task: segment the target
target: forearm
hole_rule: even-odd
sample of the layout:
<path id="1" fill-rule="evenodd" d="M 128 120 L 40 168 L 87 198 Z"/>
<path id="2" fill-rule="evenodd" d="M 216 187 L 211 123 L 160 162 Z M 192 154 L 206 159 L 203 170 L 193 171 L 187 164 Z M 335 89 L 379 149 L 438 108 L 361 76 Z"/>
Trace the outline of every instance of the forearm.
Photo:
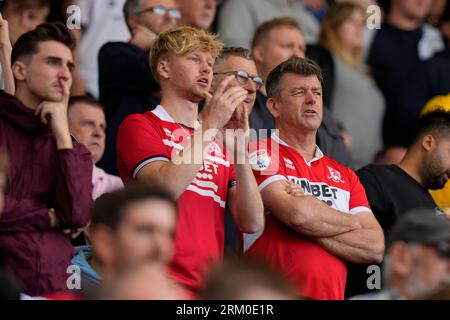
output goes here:
<path id="1" fill-rule="evenodd" d="M 137 175 L 137 179 L 140 181 L 147 181 L 154 182 L 166 188 L 178 199 L 194 179 L 199 171 L 202 167 L 204 158 L 212 140 L 212 136 L 206 136 L 205 129 L 202 130 L 197 130 L 181 152 L 172 156 L 172 160 L 156 168 L 151 166 L 145 167 L 140 170 Z"/>
<path id="2" fill-rule="evenodd" d="M 68 130 L 66 131 L 68 132 L 64 132 L 56 134 L 54 136 L 58 150 L 71 149 L 73 148 L 73 144 L 72 139 Z"/>
<path id="3" fill-rule="evenodd" d="M 264 225 L 264 209 L 261 197 L 259 192 L 258 187 L 251 168 L 248 164 L 234 165 L 236 182 L 235 205 L 233 211 L 233 216 L 238 227 L 242 232 L 253 233 L 259 231 Z"/>
<path id="4" fill-rule="evenodd" d="M 317 243 L 329 252 L 347 261 L 354 263 L 381 263 L 384 252 L 384 238 L 382 232 L 377 228 L 375 229 L 367 229 L 355 230 L 347 233 L 332 237 L 316 239 Z"/>
<path id="5" fill-rule="evenodd" d="M 92 202 L 92 173 L 93 165 L 91 155 L 84 147 L 77 145 L 76 149 L 68 150 L 59 150 L 57 155 L 58 159 L 57 163 L 54 193 L 53 197 L 55 205 L 54 206 L 55 212 L 63 228 L 76 228 L 83 227 L 89 222 L 89 213 Z"/>
<path id="6" fill-rule="evenodd" d="M 10 45 L 5 45 L 0 47 L 0 62 L 2 70 L 2 74 L 4 83 L 4 91 L 10 94 L 13 95 L 15 94 L 15 86 L 14 79 L 11 67 L 11 55 L 12 49 Z"/>
<path id="7" fill-rule="evenodd" d="M 293 221 L 292 225 L 296 230 L 309 237 L 318 238 L 337 236 L 355 230 L 361 229 L 361 224 L 354 216 L 343 213 L 330 207 L 319 200 L 311 196 L 305 196 L 301 197 L 292 197 L 294 208 L 293 213 L 298 215 L 291 220 Z"/>

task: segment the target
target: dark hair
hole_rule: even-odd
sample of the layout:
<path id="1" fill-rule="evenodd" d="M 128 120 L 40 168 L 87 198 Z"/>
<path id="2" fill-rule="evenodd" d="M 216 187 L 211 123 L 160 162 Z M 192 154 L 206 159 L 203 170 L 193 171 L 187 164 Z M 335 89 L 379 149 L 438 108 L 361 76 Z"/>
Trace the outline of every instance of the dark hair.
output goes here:
<path id="1" fill-rule="evenodd" d="M 252 49 L 261 44 L 268 36 L 271 31 L 278 28 L 285 27 L 294 29 L 298 29 L 302 33 L 301 27 L 295 19 L 290 17 L 279 17 L 281 18 L 276 18 L 265 22 L 259 25 L 256 30 L 252 42 L 251 47 Z"/>
<path id="2" fill-rule="evenodd" d="M 37 53 L 39 49 L 38 44 L 45 41 L 55 41 L 66 45 L 70 50 L 74 50 L 76 46 L 76 43 L 73 37 L 68 30 L 65 25 L 59 22 L 52 23 L 45 23 L 41 24 L 31 31 L 27 32 L 20 36 L 14 45 L 12 50 L 11 59 L 12 64 L 18 60 L 21 56 L 28 55 L 32 55 Z"/>
<path id="3" fill-rule="evenodd" d="M 321 70 L 317 63 L 309 59 L 305 59 L 297 57 L 293 57 L 280 64 L 271 71 L 267 79 L 266 84 L 266 89 L 268 98 L 275 97 L 279 97 L 281 81 L 283 76 L 287 73 L 293 73 L 302 76 L 311 76 L 315 75 L 321 83 L 323 82 Z"/>
<path id="4" fill-rule="evenodd" d="M 175 213 L 177 212 L 177 206 L 176 201 L 172 194 L 160 187 L 154 185 L 142 184 L 133 184 L 125 187 L 124 189 L 105 194 L 99 197 L 94 203 L 91 209 L 91 226 L 100 225 L 105 225 L 115 231 L 116 231 L 126 215 L 127 215 L 127 208 L 134 203 L 146 200 L 162 200 L 168 202 L 173 206 Z"/>
<path id="5" fill-rule="evenodd" d="M 450 137 L 450 112 L 446 111 L 443 109 L 435 109 L 437 110 L 427 113 L 419 118 L 419 121 L 416 129 L 416 133 L 412 140 L 412 144 L 417 143 L 421 138 L 427 134 L 432 134 L 437 137 Z"/>

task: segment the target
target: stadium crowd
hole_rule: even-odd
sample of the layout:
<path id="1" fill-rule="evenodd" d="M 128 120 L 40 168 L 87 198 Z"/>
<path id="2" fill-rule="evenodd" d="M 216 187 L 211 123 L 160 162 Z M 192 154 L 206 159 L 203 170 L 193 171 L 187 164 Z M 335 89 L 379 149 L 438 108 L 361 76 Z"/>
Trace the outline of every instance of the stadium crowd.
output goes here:
<path id="1" fill-rule="evenodd" d="M 450 43 L 450 0 L 120 0 L 2 0 L 0 8 L 0 299 L 16 300 L 67 299 L 211 299 L 252 300 L 303 299 L 332 300 L 355 299 L 375 300 L 448 299 L 450 290 Z"/>

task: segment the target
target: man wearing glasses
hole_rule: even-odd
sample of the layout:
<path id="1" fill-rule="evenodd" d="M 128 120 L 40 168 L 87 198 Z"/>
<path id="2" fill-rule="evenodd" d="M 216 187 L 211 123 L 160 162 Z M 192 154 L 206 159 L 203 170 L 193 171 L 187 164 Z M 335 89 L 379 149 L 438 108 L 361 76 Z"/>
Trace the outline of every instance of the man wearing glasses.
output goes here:
<path id="1" fill-rule="evenodd" d="M 236 47 L 227 47 L 222 51 L 221 55 L 217 60 L 214 66 L 214 77 L 212 85 L 212 89 L 215 90 L 219 83 L 229 75 L 234 75 L 234 80 L 229 85 L 230 87 L 235 86 L 239 86 L 247 91 L 247 96 L 242 106 L 246 108 L 247 115 L 251 112 L 256 99 L 256 94 L 258 90 L 260 90 L 263 85 L 263 80 L 258 74 L 256 66 L 247 49 Z"/>
<path id="2" fill-rule="evenodd" d="M 133 35 L 131 42 L 135 44 L 145 51 L 149 50 L 153 41 L 159 33 L 176 26 L 179 19 L 181 19 L 181 13 L 177 7 L 174 0 L 149 0 L 145 1 L 133 0 L 128 0 L 124 6 L 124 14 L 129 28 Z"/>
<path id="3" fill-rule="evenodd" d="M 105 153 L 98 165 L 110 174 L 118 174 L 116 163 L 116 143 L 118 128 L 120 124 L 127 115 L 134 113 L 144 113 L 159 105 L 159 87 L 152 75 L 149 65 L 149 52 L 152 43 L 158 34 L 176 26 L 181 18 L 181 14 L 174 0 L 126 0 L 123 10 L 127 25 L 133 35 L 128 43 L 120 42 L 111 42 L 104 45 L 99 53 L 99 99 L 104 106 L 107 124 Z"/>
<path id="4" fill-rule="evenodd" d="M 229 87 L 241 87 L 247 91 L 247 95 L 243 103 L 237 108 L 245 108 L 245 112 L 247 116 L 251 113 L 255 103 L 257 93 L 263 85 L 263 80 L 258 74 L 256 66 L 248 50 L 244 48 L 236 47 L 225 47 L 216 61 L 213 70 L 213 76 L 212 89 L 214 93 L 218 89 L 220 82 L 224 80 L 227 76 L 234 75 L 234 79 L 230 82 Z M 237 252 L 241 246 L 240 245 L 238 228 L 228 212 L 226 212 L 225 219 L 225 247 L 228 251 Z"/>

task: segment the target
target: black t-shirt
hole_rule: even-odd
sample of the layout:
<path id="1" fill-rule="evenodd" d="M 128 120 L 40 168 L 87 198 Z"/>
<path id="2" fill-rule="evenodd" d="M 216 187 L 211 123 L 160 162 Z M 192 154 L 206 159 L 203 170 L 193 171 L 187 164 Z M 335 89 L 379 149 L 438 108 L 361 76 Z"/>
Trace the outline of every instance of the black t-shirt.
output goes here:
<path id="1" fill-rule="evenodd" d="M 369 203 L 375 216 L 382 227 L 385 231 L 389 231 L 398 218 L 400 216 L 413 209 L 422 208 L 428 208 L 435 209 L 437 206 L 426 188 L 421 185 L 398 166 L 394 165 L 369 165 L 362 168 L 356 172 L 365 189 Z"/>
<path id="2" fill-rule="evenodd" d="M 356 172 L 365 189 L 369 203 L 374 214 L 384 231 L 385 238 L 389 237 L 389 232 L 399 217 L 404 214 L 413 209 L 422 208 L 427 208 L 436 209 L 437 206 L 429 193 L 426 189 L 399 167 L 394 165 L 369 165 L 362 168 Z M 366 282 L 370 274 L 367 273 L 368 264 L 361 265 L 348 263 L 348 270 L 346 290 L 346 298 L 369 292 Z"/>

